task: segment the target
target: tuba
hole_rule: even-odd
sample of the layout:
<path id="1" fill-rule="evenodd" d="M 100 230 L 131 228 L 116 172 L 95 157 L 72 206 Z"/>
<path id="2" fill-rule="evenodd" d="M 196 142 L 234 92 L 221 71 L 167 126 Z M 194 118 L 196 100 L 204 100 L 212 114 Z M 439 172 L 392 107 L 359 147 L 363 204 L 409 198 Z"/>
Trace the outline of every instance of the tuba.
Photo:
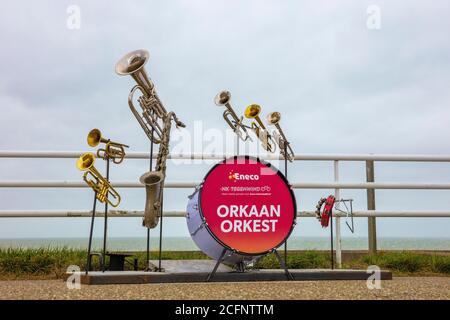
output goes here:
<path id="1" fill-rule="evenodd" d="M 221 91 L 215 97 L 214 101 L 217 106 L 225 106 L 226 110 L 223 113 L 223 117 L 230 127 L 238 136 L 242 141 L 246 141 L 247 139 L 252 140 L 245 127 L 242 123 L 243 117 L 239 118 L 233 109 L 230 103 L 231 95 L 230 91 Z"/>
<path id="2" fill-rule="evenodd" d="M 92 129 L 89 133 L 87 137 L 87 141 L 88 145 L 92 147 L 96 147 L 100 143 L 105 143 L 105 147 L 103 150 L 102 148 L 97 150 L 97 156 L 100 158 L 107 159 L 107 158 L 111 159 L 116 164 L 120 164 L 123 160 L 125 156 L 125 148 L 128 148 L 129 146 L 119 143 L 110 140 L 102 137 L 100 129 Z"/>
<path id="3" fill-rule="evenodd" d="M 109 204 L 114 207 L 118 206 L 121 200 L 120 196 L 118 193 L 110 184 L 99 172 L 94 166 L 95 160 L 95 154 L 88 152 L 81 155 L 78 159 L 76 163 L 77 168 L 82 171 L 86 171 L 83 176 L 83 180 L 96 192 L 96 197 L 99 201 L 103 203 L 107 202 Z M 108 194 L 117 201 L 113 202 L 108 198 Z M 89 174 L 91 178 L 87 178 Z"/>
<path id="4" fill-rule="evenodd" d="M 261 107 L 257 104 L 252 104 L 247 107 L 244 114 L 246 118 L 257 120 L 251 123 L 251 128 L 255 133 L 261 141 L 264 149 L 270 152 L 274 152 L 276 148 L 275 142 L 265 127 L 260 118 L 259 115 L 261 111 Z"/>
<path id="5" fill-rule="evenodd" d="M 157 94 L 153 83 L 145 71 L 144 66 L 148 61 L 149 55 L 148 51 L 144 50 L 135 50 L 122 57 L 116 64 L 115 70 L 118 75 L 130 75 L 137 83 L 130 92 L 128 99 L 129 107 L 149 139 L 156 144 L 160 144 L 163 134 L 162 122 L 164 117 L 168 114 Z M 142 110 L 141 115 L 134 106 L 133 97 L 138 90 L 141 94 L 137 100 Z M 186 127 L 181 121 L 180 122 L 174 113 L 172 115 L 177 127 Z"/>
<path id="6" fill-rule="evenodd" d="M 149 139 L 152 143 L 159 144 L 159 149 L 156 161 L 155 170 L 146 173 L 140 177 L 140 182 L 145 185 L 146 191 L 146 201 L 144 213 L 143 226 L 150 228 L 155 228 L 159 221 L 161 214 L 163 189 L 166 173 L 166 163 L 169 152 L 169 144 L 172 120 L 175 122 L 176 128 L 186 126 L 179 120 L 174 112 L 167 112 L 157 94 L 153 83 L 148 76 L 144 68 L 149 58 L 149 53 L 145 50 L 136 50 L 127 54 L 116 63 L 116 73 L 120 75 L 130 75 L 137 83 L 130 92 L 128 99 L 129 106 L 138 121 Z M 142 110 L 142 115 L 134 108 L 133 98 L 136 91 L 140 91 L 142 95 L 137 99 Z"/>
<path id="7" fill-rule="evenodd" d="M 271 112 L 267 117 L 267 123 L 270 125 L 274 125 L 278 131 L 274 131 L 273 136 L 279 147 L 281 153 L 284 159 L 286 159 L 291 162 L 295 159 L 295 155 L 290 145 L 290 144 L 286 138 L 283 131 L 280 126 L 279 123 L 281 116 L 280 112 Z"/>

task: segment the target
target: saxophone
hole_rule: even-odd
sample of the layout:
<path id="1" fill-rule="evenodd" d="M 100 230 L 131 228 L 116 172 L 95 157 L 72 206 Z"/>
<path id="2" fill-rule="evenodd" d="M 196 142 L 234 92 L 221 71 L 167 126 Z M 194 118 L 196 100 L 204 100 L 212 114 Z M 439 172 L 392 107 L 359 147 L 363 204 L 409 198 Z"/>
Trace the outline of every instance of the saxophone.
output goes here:
<path id="1" fill-rule="evenodd" d="M 146 201 L 144 214 L 143 225 L 148 228 L 155 228 L 158 224 L 161 214 L 162 200 L 166 170 L 166 162 L 169 152 L 169 144 L 172 120 L 176 119 L 174 112 L 170 112 L 164 117 L 163 124 L 162 136 L 156 162 L 155 170 L 147 172 L 140 177 L 140 182 L 145 185 L 146 191 Z"/>
<path id="2" fill-rule="evenodd" d="M 167 112 L 157 94 L 153 83 L 145 71 L 144 66 L 148 61 L 149 57 L 149 53 L 145 50 L 136 50 L 127 54 L 118 61 L 116 65 L 116 73 L 120 75 L 130 75 L 137 83 L 130 92 L 128 100 L 129 106 L 145 133 L 151 142 L 159 145 L 159 149 L 156 161 L 155 169 L 144 174 L 140 178 L 140 182 L 145 185 L 146 191 L 146 200 L 144 213 L 143 226 L 150 228 L 155 228 L 158 224 L 161 214 L 163 190 L 166 173 L 166 162 L 169 152 L 169 145 L 172 120 L 175 122 L 177 128 L 186 126 L 177 118 L 175 112 Z M 142 111 L 143 112 L 139 113 L 133 102 L 134 95 L 138 90 L 142 93 L 137 99 Z"/>

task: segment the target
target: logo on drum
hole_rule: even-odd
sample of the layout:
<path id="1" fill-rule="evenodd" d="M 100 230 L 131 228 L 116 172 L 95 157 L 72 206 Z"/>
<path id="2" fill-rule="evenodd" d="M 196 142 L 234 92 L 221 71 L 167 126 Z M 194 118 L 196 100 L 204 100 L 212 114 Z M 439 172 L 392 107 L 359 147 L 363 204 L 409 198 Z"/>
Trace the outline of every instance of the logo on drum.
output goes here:
<path id="1" fill-rule="evenodd" d="M 234 182 L 235 182 L 239 180 L 244 180 L 246 181 L 253 180 L 255 181 L 260 179 L 259 175 L 255 174 L 241 174 L 232 170 L 231 170 L 228 175 L 228 179 Z"/>

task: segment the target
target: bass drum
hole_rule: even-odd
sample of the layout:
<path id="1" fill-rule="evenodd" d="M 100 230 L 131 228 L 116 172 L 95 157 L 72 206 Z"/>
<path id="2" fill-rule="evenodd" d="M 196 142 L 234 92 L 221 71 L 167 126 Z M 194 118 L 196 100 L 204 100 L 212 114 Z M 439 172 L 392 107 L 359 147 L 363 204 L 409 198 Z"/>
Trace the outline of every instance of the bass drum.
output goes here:
<path id="1" fill-rule="evenodd" d="M 246 156 L 236 156 L 216 164 L 208 173 L 203 181 L 189 198 L 186 218 L 189 231 L 194 242 L 205 254 L 218 261 L 224 252 L 223 263 L 232 265 L 254 260 L 271 252 L 284 243 L 291 233 L 296 223 L 296 201 L 294 193 L 282 173 L 269 164 L 257 158 Z"/>

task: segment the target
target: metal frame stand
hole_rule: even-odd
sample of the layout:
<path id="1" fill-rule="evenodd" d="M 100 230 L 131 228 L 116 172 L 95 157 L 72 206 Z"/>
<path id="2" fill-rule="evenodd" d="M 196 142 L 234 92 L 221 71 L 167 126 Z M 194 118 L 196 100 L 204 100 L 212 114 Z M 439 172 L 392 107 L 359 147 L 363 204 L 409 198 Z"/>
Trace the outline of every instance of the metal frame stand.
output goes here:
<path id="1" fill-rule="evenodd" d="M 102 272 L 105 272 L 106 268 L 106 254 L 107 236 L 108 216 L 108 203 L 109 202 L 105 201 L 104 214 L 104 227 L 103 246 L 102 267 Z M 109 183 L 110 162 L 110 160 L 108 156 L 105 157 L 106 165 L 106 179 Z M 106 200 L 108 196 L 109 195 L 106 195 Z"/>
<path id="2" fill-rule="evenodd" d="M 227 251 L 227 249 L 223 249 L 223 250 L 213 269 L 209 275 L 208 276 L 206 280 L 206 282 L 209 282 L 214 276 L 217 271 L 218 268 L 220 264 L 224 259 L 225 255 Z"/>
<path id="3" fill-rule="evenodd" d="M 91 250 L 92 244 L 93 230 L 95 218 L 96 211 L 97 197 L 97 192 L 94 192 L 94 196 L 93 205 L 92 215 L 90 227 L 90 232 L 88 246 L 87 258 L 85 272 L 87 276 L 91 266 Z"/>
<path id="4" fill-rule="evenodd" d="M 150 265 L 150 228 L 147 228 L 147 232 L 146 257 L 146 271 L 150 271 L 151 270 Z M 153 162 L 153 143 L 151 140 L 150 145 L 150 154 L 149 167 L 150 171 L 152 170 Z M 152 130 L 152 137 L 153 135 L 153 128 Z"/>
<path id="5" fill-rule="evenodd" d="M 285 142 L 284 149 L 285 158 L 284 161 L 284 174 L 287 181 L 288 179 L 288 174 L 287 167 L 288 163 L 287 156 L 287 145 Z M 284 245 L 284 258 L 286 265 L 287 263 L 287 238 Z"/>
<path id="6" fill-rule="evenodd" d="M 334 241 L 333 234 L 333 210 L 330 210 L 330 239 L 331 257 L 331 269 L 334 270 L 334 256 L 333 239 Z"/>
<path id="7" fill-rule="evenodd" d="M 163 236 L 162 238 L 163 226 L 163 213 L 164 193 L 164 189 L 160 192 L 162 192 L 161 197 L 161 206 L 160 217 L 161 219 L 160 224 L 159 243 L 159 252 L 158 271 L 161 272 L 162 272 L 162 242 Z"/>
<path id="8" fill-rule="evenodd" d="M 274 249 L 273 252 L 277 258 L 279 262 L 281 267 L 284 269 L 285 273 L 286 276 L 288 280 L 294 280 L 294 278 L 290 272 L 289 271 L 286 265 L 285 261 L 283 261 L 283 260 L 276 249 Z"/>

